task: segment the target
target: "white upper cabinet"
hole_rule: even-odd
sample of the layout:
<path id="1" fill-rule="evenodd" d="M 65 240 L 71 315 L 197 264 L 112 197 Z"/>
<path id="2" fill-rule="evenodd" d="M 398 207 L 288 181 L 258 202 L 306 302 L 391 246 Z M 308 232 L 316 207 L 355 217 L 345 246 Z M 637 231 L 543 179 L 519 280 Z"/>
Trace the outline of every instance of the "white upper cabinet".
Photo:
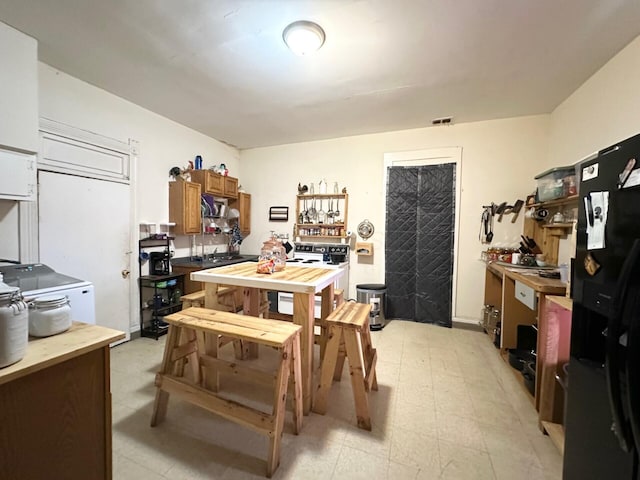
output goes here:
<path id="1" fill-rule="evenodd" d="M 36 201 L 36 155 L 0 149 L 0 199 L 27 201 Z"/>
<path id="2" fill-rule="evenodd" d="M 37 70 L 37 41 L 5 24 L 0 22 L 0 148 L 25 152 L 36 152 L 38 145 L 38 93 Z"/>

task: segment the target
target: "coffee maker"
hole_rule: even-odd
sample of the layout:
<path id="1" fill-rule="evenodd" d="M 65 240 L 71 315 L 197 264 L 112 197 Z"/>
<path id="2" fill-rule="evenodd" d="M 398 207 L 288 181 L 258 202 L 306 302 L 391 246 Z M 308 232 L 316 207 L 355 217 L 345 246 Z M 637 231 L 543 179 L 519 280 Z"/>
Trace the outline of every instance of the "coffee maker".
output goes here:
<path id="1" fill-rule="evenodd" d="M 149 255 L 149 275 L 168 275 L 170 272 L 170 256 L 169 252 L 165 251 L 163 252 L 151 252 Z"/>

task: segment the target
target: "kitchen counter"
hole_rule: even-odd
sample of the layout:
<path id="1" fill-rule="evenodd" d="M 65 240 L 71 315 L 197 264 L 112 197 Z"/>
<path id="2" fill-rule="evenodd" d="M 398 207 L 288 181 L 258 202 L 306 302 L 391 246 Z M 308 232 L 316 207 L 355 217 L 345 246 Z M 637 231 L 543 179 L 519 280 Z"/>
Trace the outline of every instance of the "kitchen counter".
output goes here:
<path id="1" fill-rule="evenodd" d="M 257 261 L 259 256 L 257 255 L 236 255 L 229 259 L 223 256 L 218 257 L 214 260 L 210 260 L 194 259 L 194 257 L 184 257 L 172 258 L 171 261 L 172 265 L 177 265 L 185 267 L 202 269 L 206 269 L 225 266 L 250 261 Z"/>
<path id="2" fill-rule="evenodd" d="M 565 293 L 566 288 L 566 284 L 557 279 L 541 277 L 537 274 L 538 269 L 534 268 L 520 268 L 516 266 L 503 265 L 491 262 L 486 265 L 488 270 L 500 276 L 505 276 L 518 281 L 534 289 L 536 292 L 556 295 Z"/>
<path id="3" fill-rule="evenodd" d="M 20 361 L 10 366 L 0 369 L 0 385 L 17 379 L 84 354 L 89 351 L 104 347 L 113 342 L 125 338 L 125 333 L 100 326 L 74 322 L 71 328 L 66 332 L 53 336 L 41 338 L 30 337 L 25 357 Z"/>
<path id="4" fill-rule="evenodd" d="M 258 255 L 236 255 L 230 259 L 223 256 L 217 256 L 215 261 L 207 260 L 194 259 L 194 257 L 181 257 L 171 259 L 173 273 L 184 274 L 184 290 L 183 294 L 191 294 L 203 290 L 204 287 L 201 282 L 191 280 L 190 274 L 194 272 L 204 270 L 232 265 L 244 262 L 256 262 L 258 259 Z M 242 304 L 242 291 L 239 289 L 236 296 L 236 302 Z"/>
<path id="5" fill-rule="evenodd" d="M 0 478 L 73 478 L 112 479 L 110 362 L 110 343 L 123 338 L 125 333 L 103 327 L 74 322 L 69 331 L 49 337 L 30 339 L 25 357 L 15 364 L 0 370 L 0 417 L 2 421 L 0 432 Z"/>

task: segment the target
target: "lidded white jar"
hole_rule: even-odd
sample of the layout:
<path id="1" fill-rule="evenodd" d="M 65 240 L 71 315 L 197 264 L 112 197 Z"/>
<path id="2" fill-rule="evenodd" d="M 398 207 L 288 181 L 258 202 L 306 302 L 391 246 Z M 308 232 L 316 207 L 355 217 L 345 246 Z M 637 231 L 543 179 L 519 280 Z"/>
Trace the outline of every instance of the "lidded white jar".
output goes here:
<path id="1" fill-rule="evenodd" d="M 2 275 L 0 275 L 0 368 L 11 365 L 19 361 L 25 356 L 28 342 L 28 310 L 18 287 L 10 287 L 2 282 Z"/>
<path id="2" fill-rule="evenodd" d="M 71 310 L 68 297 L 58 294 L 38 297 L 29 304 L 29 335 L 36 337 L 46 337 L 61 333 L 67 330 L 71 327 Z"/>

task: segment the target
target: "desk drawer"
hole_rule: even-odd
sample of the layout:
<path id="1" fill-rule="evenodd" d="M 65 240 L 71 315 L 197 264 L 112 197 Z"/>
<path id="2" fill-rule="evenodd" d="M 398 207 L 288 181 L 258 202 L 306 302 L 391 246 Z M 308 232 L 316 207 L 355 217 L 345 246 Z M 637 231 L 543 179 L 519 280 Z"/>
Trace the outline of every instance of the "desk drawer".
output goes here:
<path id="1" fill-rule="evenodd" d="M 536 307 L 537 296 L 534 289 L 516 280 L 515 283 L 515 297 L 530 309 L 535 311 Z"/>

